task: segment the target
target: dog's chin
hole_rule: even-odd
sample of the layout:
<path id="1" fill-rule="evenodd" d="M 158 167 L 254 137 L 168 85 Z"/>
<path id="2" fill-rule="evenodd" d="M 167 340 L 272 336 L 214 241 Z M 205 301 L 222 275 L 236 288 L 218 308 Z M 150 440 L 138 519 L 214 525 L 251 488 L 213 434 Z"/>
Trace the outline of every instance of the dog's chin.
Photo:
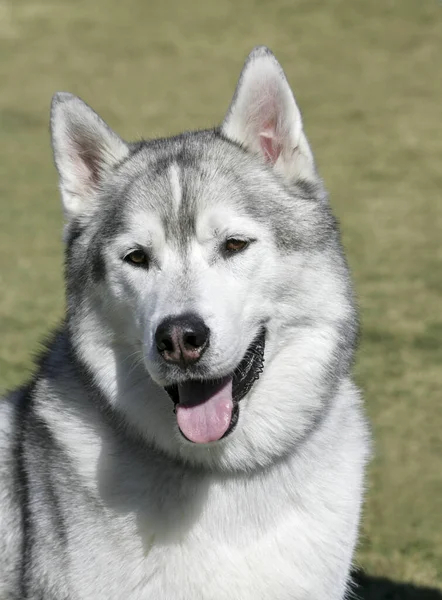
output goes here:
<path id="1" fill-rule="evenodd" d="M 187 380 L 163 386 L 174 403 L 178 426 L 181 434 L 187 441 L 198 444 L 212 443 L 226 438 L 235 428 L 238 422 L 240 411 L 240 402 L 250 391 L 255 383 L 259 379 L 264 367 L 264 356 L 266 331 L 262 328 L 247 350 L 242 359 L 233 372 L 223 377 L 199 379 L 192 377 Z"/>

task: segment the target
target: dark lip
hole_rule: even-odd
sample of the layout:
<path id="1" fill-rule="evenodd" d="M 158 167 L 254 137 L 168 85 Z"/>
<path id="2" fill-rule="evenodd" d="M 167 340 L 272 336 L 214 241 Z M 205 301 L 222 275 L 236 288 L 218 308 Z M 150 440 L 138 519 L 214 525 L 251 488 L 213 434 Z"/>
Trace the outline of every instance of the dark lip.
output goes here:
<path id="1" fill-rule="evenodd" d="M 239 419 L 239 403 L 247 394 L 259 378 L 264 368 L 264 357 L 266 330 L 263 326 L 258 334 L 248 348 L 244 356 L 232 374 L 233 384 L 233 394 L 232 392 L 234 407 L 230 426 L 221 439 L 223 439 L 233 431 Z M 179 402 L 178 385 L 174 384 L 165 387 L 165 389 L 174 403 L 175 407 Z"/>

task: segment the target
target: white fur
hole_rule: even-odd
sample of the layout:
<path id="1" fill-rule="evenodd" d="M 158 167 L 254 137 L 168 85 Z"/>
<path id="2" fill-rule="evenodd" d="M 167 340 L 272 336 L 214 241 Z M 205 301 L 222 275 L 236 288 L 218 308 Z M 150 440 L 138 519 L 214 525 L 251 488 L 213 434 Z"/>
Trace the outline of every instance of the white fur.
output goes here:
<path id="1" fill-rule="evenodd" d="M 95 175 L 104 175 L 114 165 L 125 158 L 128 152 L 127 146 L 102 120 L 99 116 L 76 97 L 68 93 L 59 93 L 54 96 L 51 109 L 52 139 L 55 161 L 60 173 L 60 188 L 65 216 L 68 221 L 73 217 L 92 210 L 90 205 L 96 196 L 98 185 Z"/>
<path id="2" fill-rule="evenodd" d="M 182 198 L 182 193 L 181 186 L 179 178 L 179 167 L 176 163 L 172 164 L 169 171 L 170 175 L 171 197 L 173 205 L 177 213 L 180 206 Z"/>
<path id="3" fill-rule="evenodd" d="M 272 249 L 265 227 L 246 220 L 228 208 L 202 213 L 187 268 L 192 287 L 180 288 L 184 263 L 179 251 L 166 243 L 154 214 L 133 214 L 132 235 L 144 235 L 161 261 L 158 272 L 139 272 L 111 259 L 120 252 L 109 245 L 107 307 L 116 328 L 110 341 L 101 306 L 99 314 L 91 303 L 78 326 L 85 340 L 80 344 L 102 390 L 137 432 L 171 457 L 181 456 L 188 464 L 163 477 L 170 469 L 167 458 L 148 463 L 120 444 L 85 402 L 72 406 L 70 419 L 60 411 L 53 429 L 74 458 L 85 485 L 106 507 L 97 524 L 95 516 L 86 523 L 80 548 L 71 558 L 76 594 L 82 598 L 100 598 L 239 600 L 341 600 L 345 593 L 348 571 L 357 536 L 363 471 L 367 456 L 367 430 L 361 414 L 358 393 L 349 381 L 343 381 L 328 415 L 309 439 L 305 440 L 312 410 L 320 410 L 325 361 L 334 350 L 338 335 L 333 326 L 348 314 L 347 299 L 340 293 L 339 274 L 324 263 L 324 255 L 310 256 L 308 268 L 301 256 L 280 257 Z M 227 373 L 241 356 L 257 322 L 269 309 L 266 298 L 274 304 L 266 351 L 266 367 L 258 383 L 241 404 L 241 416 L 236 431 L 221 442 L 199 448 L 185 441 L 179 434 L 169 397 L 156 382 L 155 359 L 150 357 L 153 332 L 165 316 L 196 308 L 217 335 L 214 345 L 213 366 Z M 209 266 L 215 244 L 213 233 L 239 230 L 262 240 L 228 272 L 223 264 Z M 281 304 L 276 300 L 289 276 L 299 283 L 291 302 Z M 130 333 L 142 330 L 144 356 Z M 318 326 L 299 326 L 298 318 L 311 316 Z M 169 488 L 176 489 L 176 481 L 181 481 L 181 496 L 171 498 Z M 121 238 L 114 241 L 118 249 L 127 243 Z M 203 466 L 203 471 L 192 472 L 191 464 Z M 154 380 L 145 377 L 146 365 Z M 54 419 L 53 407 L 45 417 Z"/>
<path id="4" fill-rule="evenodd" d="M 169 201 L 178 216 L 183 194 L 178 165 L 172 164 L 159 184 L 143 181 L 141 152 L 126 168 L 142 175 L 134 180 L 119 174 L 126 185 L 127 219 L 118 234 L 109 237 L 103 249 L 106 275 L 88 287 L 69 319 L 72 342 L 114 415 L 110 423 L 89 396 L 85 385 L 58 356 L 58 374 L 37 380 L 33 408 L 70 460 L 76 483 L 63 496 L 68 547 L 66 565 L 56 576 L 51 560 L 41 565 L 41 575 L 53 597 L 104 600 L 343 600 L 357 533 L 363 489 L 363 474 L 368 455 L 368 437 L 359 394 L 346 374 L 329 379 L 342 339 L 340 327 L 354 318 L 346 271 L 338 247 L 301 247 L 283 251 L 275 239 L 272 225 L 242 209 L 240 194 L 226 162 L 212 173 L 213 157 L 222 147 L 223 161 L 242 153 L 224 140 L 205 156 L 207 163 L 190 187 L 196 215 L 185 249 L 167 235 L 163 212 L 155 209 L 155 201 Z M 211 330 L 210 345 L 202 359 L 210 379 L 233 373 L 262 325 L 266 327 L 265 370 L 241 402 L 238 424 L 228 437 L 212 444 L 193 445 L 179 434 L 173 406 L 163 386 L 171 382 L 155 346 L 154 333 L 163 318 L 195 311 Z M 314 177 L 313 159 L 303 132 L 300 114 L 278 62 L 268 52 L 258 48 L 247 61 L 234 101 L 223 125 L 223 133 L 259 155 L 287 180 Z M 69 218 L 100 219 L 93 202 L 104 184 L 96 178 L 127 155 L 127 146 L 82 102 L 64 96 L 53 107 L 53 139 L 64 205 Z M 255 159 L 244 158 L 242 177 L 249 182 L 248 194 L 293 201 L 279 178 Z M 5 544 L 1 535 L 13 529 L 15 515 L 10 496 L 0 490 L 0 559 L 18 544 L 17 537 Z M 150 269 L 135 268 L 120 258 L 136 243 L 149 250 Z M 225 261 L 219 248 L 227 238 L 238 236 L 252 241 L 246 251 Z M 0 432 L 0 450 L 11 449 L 9 411 L 4 411 L 6 426 Z M 299 202 L 298 221 L 309 223 L 309 202 Z M 81 249 L 88 249 L 95 230 L 90 226 L 81 236 Z M 0 477 L 11 490 L 10 470 L 0 462 Z M 85 162 L 78 148 L 93 150 Z M 57 545 L 51 545 L 50 557 L 57 556 Z"/>
<path id="5" fill-rule="evenodd" d="M 245 600 L 333 600 L 343 598 L 347 572 L 356 538 L 360 504 L 355 500 L 362 492 L 362 468 L 366 459 L 366 451 L 361 443 L 367 434 L 359 413 L 357 393 L 350 385 L 343 385 L 334 409 L 321 427 L 304 446 L 300 455 L 289 455 L 271 468 L 248 473 L 203 472 L 190 474 L 183 468 L 171 473 L 167 461 L 157 458 L 150 464 L 121 444 L 84 401 L 72 406 L 69 418 L 56 411 L 43 415 L 54 423 L 59 441 L 66 445 L 90 494 L 104 504 L 105 509 L 98 518 L 94 511 L 86 521 L 83 513 L 78 550 L 70 556 L 71 577 L 77 597 L 86 599 L 121 598 L 152 600 L 161 598 L 226 600 L 230 598 Z M 182 489 L 178 497 L 171 498 L 166 491 L 175 478 L 182 479 Z"/>
<path id="6" fill-rule="evenodd" d="M 308 180 L 312 178 L 314 169 L 313 158 L 309 145 L 303 132 L 301 115 L 292 92 L 281 67 L 273 55 L 263 48 L 257 48 L 251 54 L 245 65 L 231 106 L 222 126 L 225 135 L 237 141 L 253 152 L 262 155 L 266 161 L 274 165 L 275 170 L 289 180 L 299 178 Z"/>

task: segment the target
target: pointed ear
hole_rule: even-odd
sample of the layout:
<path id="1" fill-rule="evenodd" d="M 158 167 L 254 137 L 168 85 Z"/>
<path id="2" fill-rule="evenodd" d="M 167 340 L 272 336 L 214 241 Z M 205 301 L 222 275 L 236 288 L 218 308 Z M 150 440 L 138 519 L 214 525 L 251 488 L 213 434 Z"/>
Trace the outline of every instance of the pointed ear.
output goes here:
<path id="1" fill-rule="evenodd" d="M 81 214 L 87 210 L 94 200 L 106 174 L 120 161 L 126 157 L 129 151 L 127 144 L 116 135 L 94 111 L 76 96 L 62 92 L 54 95 L 51 107 L 51 128 L 52 144 L 55 162 L 60 178 L 60 186 L 64 210 L 67 220 Z"/>
<path id="2" fill-rule="evenodd" d="M 239 143 L 250 151 L 262 156 L 266 162 L 274 166 L 274 170 L 292 182 L 298 178 L 311 179 L 315 171 L 313 157 L 302 127 L 301 115 L 282 68 L 270 50 L 265 47 L 257 47 L 250 54 L 244 66 L 230 107 L 221 128 L 222 133 L 227 137 Z"/>

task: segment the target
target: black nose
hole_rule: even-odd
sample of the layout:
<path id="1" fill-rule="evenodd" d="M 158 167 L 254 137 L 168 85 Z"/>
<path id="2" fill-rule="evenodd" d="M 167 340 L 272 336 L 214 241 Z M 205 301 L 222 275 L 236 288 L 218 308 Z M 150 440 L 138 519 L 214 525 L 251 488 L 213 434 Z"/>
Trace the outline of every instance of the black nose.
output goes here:
<path id="1" fill-rule="evenodd" d="M 166 362 L 179 365 L 185 367 L 195 363 L 200 359 L 203 353 L 209 344 L 210 331 L 199 317 L 193 314 L 185 314 L 180 316 L 167 318 L 161 322 L 156 331 L 155 336 L 155 340 L 158 351 L 162 357 Z"/>

